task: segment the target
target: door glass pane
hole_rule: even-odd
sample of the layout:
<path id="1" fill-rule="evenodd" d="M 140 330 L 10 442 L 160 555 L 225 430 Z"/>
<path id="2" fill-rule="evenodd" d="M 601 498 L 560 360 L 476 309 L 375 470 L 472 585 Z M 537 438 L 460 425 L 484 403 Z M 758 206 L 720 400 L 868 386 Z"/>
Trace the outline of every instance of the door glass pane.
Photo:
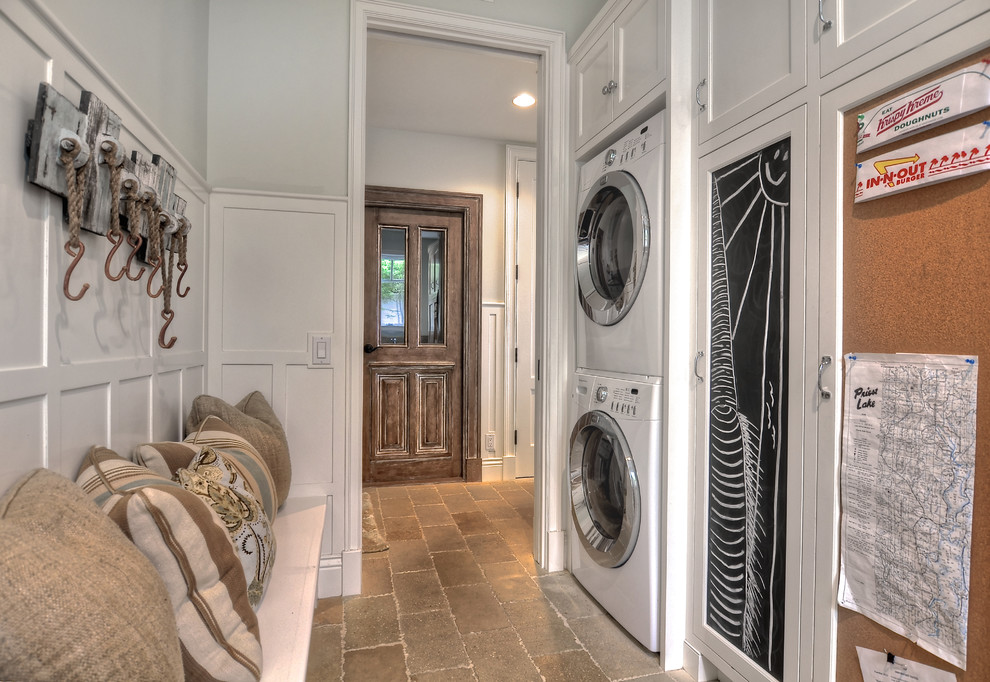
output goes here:
<path id="1" fill-rule="evenodd" d="M 790 147 L 788 137 L 712 174 L 711 265 L 710 415 L 708 465 L 708 533 L 706 621 L 711 628 L 777 678 L 782 680 L 783 666 L 787 454 L 788 354 Z"/>
<path id="2" fill-rule="evenodd" d="M 585 444 L 583 463 L 583 478 L 588 505 L 592 520 L 600 533 L 608 539 L 615 540 L 619 538 L 625 513 L 626 481 L 625 461 L 621 449 L 610 436 L 599 430 L 595 430 Z"/>
<path id="3" fill-rule="evenodd" d="M 405 273 L 406 257 L 406 230 L 402 228 L 380 228 L 380 255 L 379 338 L 382 345 L 389 344 L 404 345 L 406 341 L 406 277 Z"/>
<path id="4" fill-rule="evenodd" d="M 445 342 L 444 332 L 445 324 L 445 284 L 446 274 L 444 270 L 445 260 L 445 231 L 421 230 L 420 314 L 420 341 L 421 345 L 441 344 Z"/>

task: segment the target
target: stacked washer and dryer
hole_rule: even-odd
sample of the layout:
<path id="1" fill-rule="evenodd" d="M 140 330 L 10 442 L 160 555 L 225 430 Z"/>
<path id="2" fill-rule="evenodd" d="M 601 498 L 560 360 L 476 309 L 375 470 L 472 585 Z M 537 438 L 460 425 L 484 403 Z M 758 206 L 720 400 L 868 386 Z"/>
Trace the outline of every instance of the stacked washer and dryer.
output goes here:
<path id="1" fill-rule="evenodd" d="M 574 380 L 569 459 L 571 514 L 569 543 L 571 573 L 606 611 L 647 649 L 660 653 L 666 667 L 680 667 L 685 628 L 684 581 L 686 504 L 682 497 L 685 480 L 672 505 L 663 441 L 664 269 L 664 121 L 662 111 L 581 167 L 577 220 L 577 276 L 576 371 Z"/>

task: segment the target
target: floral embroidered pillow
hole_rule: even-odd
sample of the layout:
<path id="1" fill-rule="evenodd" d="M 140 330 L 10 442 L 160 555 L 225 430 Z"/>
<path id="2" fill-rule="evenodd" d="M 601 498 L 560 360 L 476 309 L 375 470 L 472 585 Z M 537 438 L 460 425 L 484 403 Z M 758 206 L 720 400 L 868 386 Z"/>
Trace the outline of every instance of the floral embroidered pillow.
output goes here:
<path id="1" fill-rule="evenodd" d="M 256 610 L 260 605 L 270 578 L 276 550 L 276 542 L 268 516 L 259 500 L 250 492 L 235 462 L 231 461 L 222 451 L 206 446 L 193 459 L 187 468 L 177 470 L 176 478 L 182 487 L 202 498 L 218 517 L 227 530 L 243 567 L 248 589 L 249 604 Z"/>

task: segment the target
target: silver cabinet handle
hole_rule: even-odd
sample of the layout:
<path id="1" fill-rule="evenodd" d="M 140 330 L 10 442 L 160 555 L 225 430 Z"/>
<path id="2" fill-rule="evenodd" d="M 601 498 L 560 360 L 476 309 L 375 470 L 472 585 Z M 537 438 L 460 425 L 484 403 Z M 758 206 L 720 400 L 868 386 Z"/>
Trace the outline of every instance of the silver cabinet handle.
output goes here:
<path id="1" fill-rule="evenodd" d="M 819 20 L 822 25 L 822 32 L 829 30 L 832 26 L 832 21 L 824 17 L 823 9 L 824 0 L 818 0 L 819 12 Z"/>
<path id="2" fill-rule="evenodd" d="M 700 91 L 702 87 L 706 85 L 706 79 L 702 79 L 696 88 L 696 101 L 699 107 L 699 110 L 703 112 L 706 110 L 706 104 L 702 103 L 700 99 Z"/>
<path id="3" fill-rule="evenodd" d="M 611 94 L 616 89 L 618 85 L 616 81 L 610 80 L 602 89 L 602 94 L 607 95 Z"/>
<path id="4" fill-rule="evenodd" d="M 831 399 L 832 395 L 830 390 L 822 387 L 822 380 L 823 372 L 832 364 L 832 357 L 827 355 L 821 357 L 820 363 L 818 369 L 818 379 L 817 386 L 820 396 L 823 400 L 827 400 Z"/>
<path id="5" fill-rule="evenodd" d="M 699 364 L 705 354 L 704 351 L 698 351 L 695 358 L 694 367 L 694 373 L 699 383 L 704 383 L 704 377 L 700 374 L 699 369 Z"/>

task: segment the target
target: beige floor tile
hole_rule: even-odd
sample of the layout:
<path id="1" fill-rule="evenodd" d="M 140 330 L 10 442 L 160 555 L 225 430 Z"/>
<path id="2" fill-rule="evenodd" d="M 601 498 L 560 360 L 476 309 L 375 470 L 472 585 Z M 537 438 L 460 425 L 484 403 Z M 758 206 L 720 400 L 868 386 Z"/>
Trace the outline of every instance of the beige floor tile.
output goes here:
<path id="1" fill-rule="evenodd" d="M 356 681 L 371 680 L 377 682 L 398 682 L 408 680 L 404 651 L 401 643 L 392 645 L 344 652 L 343 659 L 343 679 Z"/>
<path id="2" fill-rule="evenodd" d="M 473 671 L 470 667 L 465 667 L 420 673 L 411 675 L 412 682 L 476 682 L 476 678 Z"/>
<path id="3" fill-rule="evenodd" d="M 467 492 L 477 501 L 486 500 L 497 500 L 501 499 L 501 496 L 495 488 L 488 484 L 480 483 L 473 484 L 468 484 L 466 487 Z"/>
<path id="4" fill-rule="evenodd" d="M 522 565 L 514 560 L 510 562 L 482 564 L 482 570 L 500 602 L 505 603 L 510 602 L 535 600 L 543 596 L 540 588 L 531 575 L 526 572 Z"/>
<path id="5" fill-rule="evenodd" d="M 464 538 L 476 561 L 480 564 L 515 561 L 515 554 L 499 533 L 492 532 L 487 534 L 469 535 Z"/>
<path id="6" fill-rule="evenodd" d="M 511 628 L 498 631 L 468 634 L 464 636 L 465 647 L 473 665 L 475 674 L 479 682 L 540 682 L 541 677 L 536 667 L 528 656 L 517 635 Z"/>
<path id="7" fill-rule="evenodd" d="M 448 610 L 448 606 L 436 571 L 430 570 L 408 573 L 396 574 L 393 578 L 395 589 L 395 596 L 400 614 L 408 614 L 440 609 Z"/>
<path id="8" fill-rule="evenodd" d="M 343 623 L 343 598 L 338 596 L 325 598 L 318 600 L 314 614 L 314 626 L 337 624 L 338 625 Z"/>
<path id="9" fill-rule="evenodd" d="M 442 500 L 439 493 L 434 485 L 424 485 L 409 486 L 408 490 L 408 496 L 414 505 L 424 505 L 441 504 Z"/>
<path id="10" fill-rule="evenodd" d="M 458 629 L 462 634 L 503 629 L 510 627 L 509 621 L 490 586 L 485 583 L 471 585 L 465 585 L 446 588 L 445 593 Z"/>
<path id="11" fill-rule="evenodd" d="M 395 517 L 414 516 L 413 504 L 410 498 L 406 497 L 395 497 L 381 500 L 380 506 L 382 517 L 386 519 Z"/>
<path id="12" fill-rule="evenodd" d="M 505 539 L 508 544 L 532 547 L 533 541 L 533 533 L 532 526 L 523 520 L 520 516 L 515 518 L 503 519 L 493 519 L 491 523 Z"/>
<path id="13" fill-rule="evenodd" d="M 573 633 L 567 626 L 549 601 L 543 597 L 538 600 L 506 603 L 503 607 L 509 619 L 530 655 L 534 657 L 582 648 Z"/>
<path id="14" fill-rule="evenodd" d="M 558 572 L 544 576 L 540 576 L 536 579 L 543 593 L 554 605 L 569 624 L 572 619 L 592 617 L 602 615 L 601 607 L 581 588 L 573 577 L 568 572 Z"/>
<path id="15" fill-rule="evenodd" d="M 406 646 L 407 659 L 409 672 L 415 674 L 466 666 L 470 664 L 461 638 L 450 613 L 445 611 L 432 611 L 428 612 L 400 616 L 400 626 Z"/>
<path id="16" fill-rule="evenodd" d="M 609 678 L 598 667 L 586 651 L 582 650 L 566 651 L 533 658 L 535 663 L 546 682 L 572 682 L 576 680 L 583 682 L 608 682 Z"/>
<path id="17" fill-rule="evenodd" d="M 431 554 L 441 583 L 445 587 L 480 583 L 485 580 L 484 576 L 472 553 L 467 550 L 459 550 L 455 551 L 439 552 Z"/>
<path id="18" fill-rule="evenodd" d="M 366 554 L 362 558 L 362 572 L 361 595 L 366 596 L 392 594 L 392 572 L 389 558 L 386 553 Z"/>
<path id="19" fill-rule="evenodd" d="M 466 492 L 457 494 L 443 495 L 443 502 L 451 513 L 481 511 L 477 503 L 471 495 Z"/>
<path id="20" fill-rule="evenodd" d="M 423 505 L 415 507 L 415 515 L 419 520 L 421 527 L 433 526 L 448 525 L 454 524 L 454 520 L 451 514 L 445 505 L 441 504 Z"/>
<path id="21" fill-rule="evenodd" d="M 391 595 L 380 596 L 347 598 L 344 603 L 344 649 L 347 650 L 379 646 L 385 644 L 400 642 L 395 598 Z"/>
<path id="22" fill-rule="evenodd" d="M 431 553 L 456 550 L 462 550 L 467 549 L 467 545 L 456 525 L 451 525 L 447 526 L 435 526 L 423 528 L 422 532 L 425 538 L 428 548 Z"/>
<path id="23" fill-rule="evenodd" d="M 400 540 L 391 542 L 387 553 L 393 574 L 419 570 L 433 569 L 433 564 L 425 538 L 414 540 Z"/>
<path id="24" fill-rule="evenodd" d="M 466 494 L 466 484 L 462 482 L 450 482 L 446 483 L 437 483 L 435 486 L 438 492 L 445 498 L 450 495 L 462 494 Z"/>
<path id="25" fill-rule="evenodd" d="M 519 514 L 516 510 L 503 500 L 500 499 L 496 500 L 480 500 L 476 502 L 479 509 L 490 519 L 511 519 L 518 518 Z"/>
<path id="26" fill-rule="evenodd" d="M 477 511 L 453 513 L 452 516 L 461 533 L 465 536 L 478 534 L 491 533 L 495 530 L 488 518 L 484 513 L 479 510 Z"/>
<path id="27" fill-rule="evenodd" d="M 384 527 L 386 539 L 390 542 L 396 540 L 408 540 L 419 539 L 423 537 L 422 531 L 415 516 L 404 517 L 386 518 L 384 521 Z"/>
<path id="28" fill-rule="evenodd" d="M 342 662 L 341 625 L 322 625 L 313 628 L 311 636 L 306 678 L 308 682 L 321 682 L 340 679 L 342 672 Z"/>
<path id="29" fill-rule="evenodd" d="M 578 639 L 604 673 L 612 679 L 620 679 L 646 675 L 662 672 L 657 655 L 646 650 L 630 637 L 607 614 L 585 618 L 568 619 L 568 623 Z"/>
<path id="30" fill-rule="evenodd" d="M 399 498 L 407 498 L 409 487 L 405 486 L 381 486 L 366 489 L 370 492 L 374 491 L 380 500 Z"/>

